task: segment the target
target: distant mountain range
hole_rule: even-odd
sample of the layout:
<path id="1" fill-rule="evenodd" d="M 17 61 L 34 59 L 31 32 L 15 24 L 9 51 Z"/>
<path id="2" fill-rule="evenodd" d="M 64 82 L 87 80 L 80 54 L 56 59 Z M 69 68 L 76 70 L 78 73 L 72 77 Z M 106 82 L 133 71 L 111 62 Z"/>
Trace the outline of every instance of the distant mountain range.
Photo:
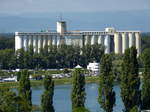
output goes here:
<path id="1" fill-rule="evenodd" d="M 70 30 L 96 30 L 101 31 L 105 29 L 103 28 L 110 27 L 114 27 L 118 30 L 139 30 L 143 32 L 149 32 L 150 24 L 149 19 L 150 21 L 150 12 L 149 10 L 147 11 L 131 11 L 111 12 L 98 12 L 74 13 L 63 13 L 62 19 L 66 21 L 67 23 L 67 29 Z M 41 13 L 35 14 L 26 14 L 6 15 L 0 14 L 0 31 L 1 33 L 14 32 L 16 31 L 21 32 L 38 32 L 42 30 L 48 30 L 53 31 L 51 30 L 56 30 L 56 22 L 60 20 L 59 13 Z"/>

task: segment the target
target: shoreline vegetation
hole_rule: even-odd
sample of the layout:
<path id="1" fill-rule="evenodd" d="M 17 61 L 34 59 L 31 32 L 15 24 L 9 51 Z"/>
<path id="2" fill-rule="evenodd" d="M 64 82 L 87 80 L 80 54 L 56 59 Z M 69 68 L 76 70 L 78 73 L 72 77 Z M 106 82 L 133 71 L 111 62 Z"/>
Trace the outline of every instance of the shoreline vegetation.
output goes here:
<path id="1" fill-rule="evenodd" d="M 70 84 L 72 84 L 72 78 L 63 78 L 59 79 L 57 78 L 52 79 L 54 80 L 55 85 Z M 0 88 L 17 88 L 19 85 L 19 81 L 17 82 L 1 82 L 0 84 Z M 98 83 L 99 81 L 99 76 L 87 76 L 89 77 L 85 77 L 85 80 L 86 84 L 89 83 Z M 33 87 L 37 86 L 41 86 L 42 85 L 43 87 L 43 80 L 30 80 L 31 82 L 31 86 Z M 140 79 L 143 79 L 143 76 L 141 75 L 139 75 Z M 119 80 L 116 80 L 115 83 L 119 83 Z"/>
<path id="2" fill-rule="evenodd" d="M 19 82 L 2 82 L 4 83 L 0 83 L 0 88 L 17 88 L 19 86 Z M 71 84 L 72 82 L 72 78 L 63 78 L 59 79 L 54 79 L 53 78 L 55 85 L 67 84 Z M 96 76 L 94 77 L 85 77 L 86 84 L 87 83 L 98 83 L 99 77 L 100 76 Z M 31 86 L 38 86 L 43 85 L 43 80 L 31 80 Z"/>
<path id="3" fill-rule="evenodd" d="M 59 78 L 61 79 L 55 78 L 53 79 L 55 84 L 55 85 L 68 84 L 72 84 L 72 77 L 68 78 Z M 19 85 L 19 81 L 17 82 L 0 82 L 0 88 L 17 88 Z M 98 83 L 99 81 L 99 76 L 88 76 L 86 77 L 85 78 L 86 85 L 88 83 Z M 37 86 L 41 86 L 42 85 L 43 87 L 43 80 L 29 80 L 31 81 L 31 85 L 32 87 Z M 141 76 L 140 74 L 139 76 L 142 81 L 143 77 L 142 74 Z M 119 81 L 120 80 L 115 80 L 115 83 L 118 83 Z"/>

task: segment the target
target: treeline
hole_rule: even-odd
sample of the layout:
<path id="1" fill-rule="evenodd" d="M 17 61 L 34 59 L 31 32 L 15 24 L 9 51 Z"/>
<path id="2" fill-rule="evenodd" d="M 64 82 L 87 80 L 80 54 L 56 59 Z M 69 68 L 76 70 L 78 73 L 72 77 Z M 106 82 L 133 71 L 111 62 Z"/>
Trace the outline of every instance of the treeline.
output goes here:
<path id="1" fill-rule="evenodd" d="M 0 34 L 0 50 L 5 49 L 14 49 L 15 47 L 15 39 L 13 34 Z"/>
<path id="2" fill-rule="evenodd" d="M 144 51 L 144 49 L 149 48 L 150 48 L 150 34 L 142 34 L 142 42 L 141 40 L 142 47 L 142 51 Z"/>
<path id="3" fill-rule="evenodd" d="M 14 69 L 18 68 L 23 69 L 41 69 L 60 68 L 72 68 L 79 64 L 80 65 L 84 67 L 90 62 L 97 61 L 95 62 L 99 62 L 101 58 L 104 53 L 104 47 L 100 45 L 97 44 L 93 45 L 87 45 L 82 48 L 81 48 L 77 46 L 70 46 L 66 45 L 56 46 L 47 46 L 39 51 L 41 52 L 39 53 L 34 53 L 32 45 L 27 52 L 23 50 L 25 49 L 21 49 L 15 52 L 13 49 L 10 49 L 0 50 L 0 69 Z"/>
<path id="4" fill-rule="evenodd" d="M 121 69 L 122 69 L 121 78 L 120 89 L 121 87 L 121 93 L 120 91 L 121 96 L 124 106 L 123 112 L 140 112 L 143 110 L 149 110 L 150 108 L 150 93 L 149 95 L 150 89 L 150 49 L 146 49 L 140 57 L 144 65 L 144 71 L 142 81 L 142 85 L 141 83 L 139 75 L 139 64 L 137 58 L 137 51 L 135 47 L 131 47 L 125 51 L 125 53 L 123 56 L 123 61 Z M 28 71 L 24 70 L 18 73 L 22 74 L 21 75 L 21 77 L 19 81 L 19 90 L 18 88 L 19 93 L 18 96 L 14 93 L 10 91 L 4 92 L 6 91 L 0 91 L 0 96 L 1 94 L 0 101 L 0 111 L 3 112 L 16 112 L 14 111 L 21 112 L 31 112 L 32 108 L 31 93 L 32 95 L 30 84 Z M 113 72 L 113 62 L 112 64 L 113 59 L 111 55 L 109 54 L 104 54 L 102 57 L 101 61 L 100 70 L 99 81 L 98 86 L 99 84 L 98 95 L 98 101 L 100 105 L 100 106 L 104 111 L 105 112 L 114 112 L 113 108 L 115 105 L 116 99 L 116 95 L 114 89 L 114 82 L 115 78 Z M 87 97 L 86 98 L 85 85 L 85 80 L 84 71 L 80 68 L 76 68 L 73 72 L 73 76 L 71 97 L 72 105 L 72 112 L 89 112 L 89 111 L 85 106 L 85 101 Z M 41 107 L 43 112 L 55 112 L 55 108 L 53 107 L 53 103 L 54 87 L 54 83 L 50 75 L 47 75 L 44 80 L 44 83 L 43 83 L 45 91 L 43 93 L 41 97 Z M 140 90 L 140 86 L 141 84 L 141 88 Z"/>

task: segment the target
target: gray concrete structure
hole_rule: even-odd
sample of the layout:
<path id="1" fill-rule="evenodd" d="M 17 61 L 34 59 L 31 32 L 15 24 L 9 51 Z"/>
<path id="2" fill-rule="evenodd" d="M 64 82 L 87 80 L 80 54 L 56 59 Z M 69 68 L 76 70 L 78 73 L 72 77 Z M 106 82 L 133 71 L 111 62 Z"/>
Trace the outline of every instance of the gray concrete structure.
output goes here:
<path id="1" fill-rule="evenodd" d="M 137 48 L 138 56 L 141 52 L 141 42 L 140 31 L 117 31 L 116 29 L 112 28 L 106 28 L 105 31 L 67 31 L 67 26 L 65 21 L 60 21 L 58 22 L 57 23 L 57 31 L 55 32 L 41 32 L 37 33 L 31 32 L 15 32 L 15 50 L 17 50 L 23 48 L 26 50 L 28 50 L 30 46 L 33 46 L 34 50 L 34 52 L 40 52 L 40 49 L 46 47 L 44 46 L 56 45 L 58 46 L 62 44 L 79 46 L 82 47 L 85 45 L 89 44 L 93 45 L 96 44 L 100 44 L 105 46 L 105 53 L 109 53 L 113 52 L 117 54 L 121 54 L 125 52 L 125 49 L 130 48 L 128 47 L 134 46 Z"/>

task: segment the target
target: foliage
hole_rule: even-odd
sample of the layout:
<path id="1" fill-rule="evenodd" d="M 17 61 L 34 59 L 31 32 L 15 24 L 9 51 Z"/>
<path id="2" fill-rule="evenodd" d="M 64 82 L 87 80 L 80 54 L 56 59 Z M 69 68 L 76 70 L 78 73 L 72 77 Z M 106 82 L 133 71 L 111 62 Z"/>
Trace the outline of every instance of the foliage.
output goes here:
<path id="1" fill-rule="evenodd" d="M 124 56 L 116 54 L 111 54 L 112 58 L 112 65 L 113 63 L 112 69 L 114 76 L 115 74 L 115 79 L 118 81 L 122 80 L 120 79 L 122 70 L 121 71 L 121 67 L 123 59 L 122 57 Z"/>
<path id="2" fill-rule="evenodd" d="M 142 47 L 142 51 L 143 51 L 148 48 L 150 48 L 150 34 L 143 34 L 141 40 L 142 40 L 141 43 Z"/>
<path id="3" fill-rule="evenodd" d="M 19 81 L 21 77 L 21 71 L 15 73 L 17 77 L 17 81 Z"/>
<path id="4" fill-rule="evenodd" d="M 4 35 L 0 34 L 0 50 L 3 49 L 12 49 L 13 48 L 14 50 L 15 44 L 15 40 L 14 35 Z"/>
<path id="5" fill-rule="evenodd" d="M 112 59 L 110 55 L 106 54 L 102 57 L 101 61 L 100 70 L 100 75 L 99 90 L 99 94 L 98 101 L 103 109 L 104 109 L 105 112 L 111 112 L 113 111 L 113 107 L 115 104 L 115 92 L 113 91 L 113 87 L 114 77 L 112 71 Z"/>
<path id="6" fill-rule="evenodd" d="M 132 112 L 139 112 L 138 108 L 139 107 L 135 106 L 129 111 Z"/>
<path id="7" fill-rule="evenodd" d="M 125 52 L 125 54 L 123 60 L 122 68 L 121 85 L 121 94 L 122 100 L 124 104 L 125 108 L 125 112 L 129 112 L 134 106 L 139 106 L 140 102 L 140 89 L 139 91 L 140 83 L 140 79 L 138 75 L 138 66 L 137 55 L 137 51 L 135 47 L 132 47 L 128 49 Z"/>
<path id="8" fill-rule="evenodd" d="M 63 70 L 64 75 L 66 73 L 67 73 L 71 72 L 66 68 Z"/>
<path id="9" fill-rule="evenodd" d="M 10 49 L 0 50 L 0 68 L 3 69 L 13 69 L 17 68 L 24 69 L 45 69 L 52 68 L 50 69 L 56 68 L 54 69 L 65 68 L 73 68 L 78 64 L 84 67 L 90 62 L 95 61 L 99 62 L 99 60 L 103 54 L 104 52 L 104 50 L 102 46 L 97 44 L 95 45 L 88 45 L 81 48 L 77 46 L 67 45 L 62 45 L 58 46 L 52 45 L 54 46 L 48 46 L 40 50 L 41 52 L 39 53 L 35 52 L 34 54 L 33 50 L 33 46 L 30 46 L 27 52 L 23 49 L 19 49 L 15 53 L 13 49 Z"/>
<path id="10" fill-rule="evenodd" d="M 82 107 L 78 108 L 74 108 L 73 112 L 91 112 L 87 109 Z"/>
<path id="11" fill-rule="evenodd" d="M 16 112 L 17 108 L 18 100 L 18 98 L 15 93 L 11 91 L 8 89 L 0 89 L 0 112 Z"/>
<path id="12" fill-rule="evenodd" d="M 12 49 L 7 49 L 3 50 L 0 50 L 0 69 L 10 69 L 14 68 L 15 63 L 14 50 Z"/>
<path id="13" fill-rule="evenodd" d="M 30 46 L 29 51 L 25 51 L 22 49 L 19 50 L 15 53 L 14 49 L 15 45 L 15 39 L 9 37 L 14 37 L 14 35 L 0 35 L 0 68 L 3 69 L 13 69 L 17 68 L 24 69 L 30 68 L 28 69 L 38 69 L 43 68 L 41 69 L 54 68 L 72 68 L 78 64 L 84 67 L 90 62 L 94 61 L 99 62 L 101 58 L 104 53 L 104 47 L 100 45 L 97 44 L 93 45 L 86 45 L 81 48 L 76 46 L 66 45 L 62 45 L 58 47 L 56 46 L 45 46 L 45 48 L 41 49 L 41 53 L 34 53 L 33 55 L 33 48 L 34 47 Z M 143 52 L 145 48 L 150 48 L 150 36 L 145 34 L 142 34 L 142 45 L 142 50 Z"/>
<path id="14" fill-rule="evenodd" d="M 0 77 L 3 76 L 9 76 L 11 74 L 8 74 L 8 73 L 1 70 L 0 71 Z"/>
<path id="15" fill-rule="evenodd" d="M 142 109 L 146 110 L 144 109 L 150 109 L 150 49 L 145 49 L 141 57 L 142 59 L 142 61 L 144 65 L 143 81 L 142 89 L 142 93 L 141 97 L 142 101 Z"/>
<path id="16" fill-rule="evenodd" d="M 72 110 L 74 110 L 76 108 L 84 108 L 85 98 L 86 100 L 85 95 L 86 97 L 85 88 L 85 77 L 82 70 L 78 68 L 79 69 L 75 69 L 73 72 L 73 86 L 71 95 L 72 105 Z"/>
<path id="17" fill-rule="evenodd" d="M 52 77 L 48 75 L 47 74 L 44 80 L 44 86 L 45 90 L 43 94 L 42 95 L 41 104 L 43 112 L 54 112 L 55 111 L 53 106 L 53 102 L 54 88 L 54 82 L 52 81 Z"/>
<path id="18" fill-rule="evenodd" d="M 32 98 L 31 97 L 32 93 L 29 77 L 29 72 L 26 70 L 24 70 L 19 73 L 21 73 L 21 77 L 19 81 L 19 88 L 18 92 L 19 90 L 19 95 L 22 100 L 19 105 L 19 112 L 25 111 L 26 112 L 30 112 L 32 108 Z"/>

